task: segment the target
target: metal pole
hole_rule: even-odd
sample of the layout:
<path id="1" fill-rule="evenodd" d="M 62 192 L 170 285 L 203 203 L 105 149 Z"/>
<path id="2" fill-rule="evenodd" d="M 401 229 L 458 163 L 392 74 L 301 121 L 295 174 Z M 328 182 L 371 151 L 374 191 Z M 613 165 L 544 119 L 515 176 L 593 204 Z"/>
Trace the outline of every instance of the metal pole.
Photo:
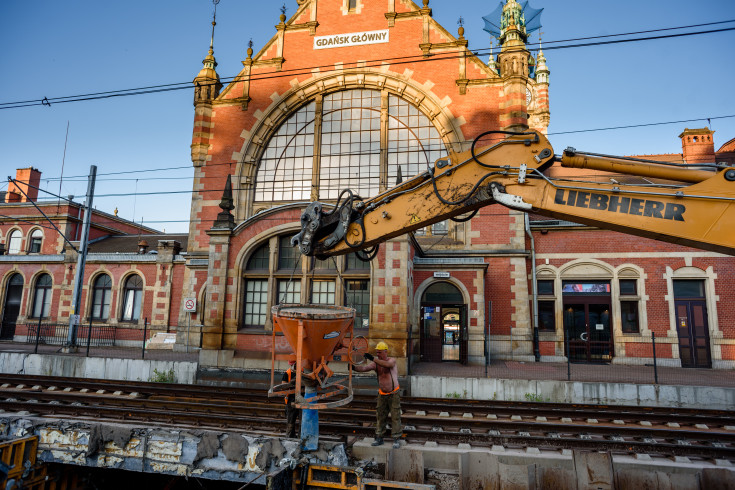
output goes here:
<path id="1" fill-rule="evenodd" d="M 145 354 L 145 346 L 147 334 L 148 317 L 145 317 L 144 322 L 143 342 L 142 343 L 142 358 L 144 358 Z"/>
<path id="2" fill-rule="evenodd" d="M 81 299 L 86 261 L 89 230 L 90 226 L 95 183 L 96 179 L 97 167 L 93 164 L 90 169 L 83 221 L 82 233 L 78 255 L 78 259 L 75 274 L 72 301 L 72 309 L 69 321 L 69 329 L 66 349 L 72 351 L 77 349 L 76 343 L 77 327 L 79 323 L 81 307 Z"/>
<path id="3" fill-rule="evenodd" d="M 655 332 L 652 332 L 652 336 L 653 358 L 653 364 L 654 370 L 655 384 L 659 383 L 658 379 L 657 366 L 656 346 L 655 341 Z"/>
<path id="4" fill-rule="evenodd" d="M 570 361 L 571 357 L 568 332 L 566 335 L 565 333 L 565 338 L 567 357 L 567 376 L 569 382 L 571 379 L 571 365 Z"/>
<path id="5" fill-rule="evenodd" d="M 88 335 L 87 342 L 86 355 L 88 358 L 90 349 L 91 339 L 92 323 L 91 318 L 88 325 Z"/>
<path id="6" fill-rule="evenodd" d="M 37 353 L 40 339 L 41 325 L 42 320 L 41 315 L 39 315 L 39 319 L 37 328 L 38 328 L 36 337 L 34 353 Z"/>
<path id="7" fill-rule="evenodd" d="M 191 312 L 188 312 L 187 319 L 188 317 L 187 324 L 187 329 L 186 348 L 186 353 L 189 353 L 190 335 L 190 328 Z"/>

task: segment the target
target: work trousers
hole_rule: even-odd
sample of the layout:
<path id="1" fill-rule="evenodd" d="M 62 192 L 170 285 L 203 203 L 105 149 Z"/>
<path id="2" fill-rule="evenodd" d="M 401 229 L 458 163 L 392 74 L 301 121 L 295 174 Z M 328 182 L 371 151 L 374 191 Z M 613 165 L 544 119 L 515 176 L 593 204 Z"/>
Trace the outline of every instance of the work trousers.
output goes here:
<path id="1" fill-rule="evenodd" d="M 296 425 L 299 412 L 299 409 L 294 407 L 294 399 L 293 395 L 288 396 L 288 401 L 285 407 L 285 412 L 287 423 L 286 433 L 286 437 L 292 438 L 296 437 Z"/>
<path id="2" fill-rule="evenodd" d="M 395 439 L 402 437 L 401 413 L 400 402 L 400 396 L 398 391 L 388 395 L 378 395 L 377 404 L 377 418 L 376 437 L 382 438 L 386 430 L 387 419 L 390 414 L 391 420 L 391 436 Z"/>

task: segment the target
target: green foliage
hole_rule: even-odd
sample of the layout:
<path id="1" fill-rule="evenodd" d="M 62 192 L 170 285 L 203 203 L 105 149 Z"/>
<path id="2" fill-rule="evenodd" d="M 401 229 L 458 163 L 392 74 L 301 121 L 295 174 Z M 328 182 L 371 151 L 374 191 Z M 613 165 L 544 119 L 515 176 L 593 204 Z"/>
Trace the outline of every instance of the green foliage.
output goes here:
<path id="1" fill-rule="evenodd" d="M 533 393 L 525 393 L 525 397 L 527 401 L 532 402 L 540 402 L 549 401 L 544 399 L 541 395 Z"/>
<path id="2" fill-rule="evenodd" d="M 173 368 L 169 369 L 171 370 L 165 371 L 160 371 L 156 369 L 153 370 L 153 375 L 149 378 L 149 382 L 166 383 L 176 383 L 176 375 Z"/>

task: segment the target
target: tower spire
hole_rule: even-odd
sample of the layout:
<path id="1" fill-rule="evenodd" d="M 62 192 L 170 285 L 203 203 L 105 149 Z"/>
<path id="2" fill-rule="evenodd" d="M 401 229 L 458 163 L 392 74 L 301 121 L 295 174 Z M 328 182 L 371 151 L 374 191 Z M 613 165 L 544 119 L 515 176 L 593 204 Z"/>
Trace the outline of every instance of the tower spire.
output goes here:
<path id="1" fill-rule="evenodd" d="M 209 50 L 207 55 L 203 61 L 203 67 L 197 76 L 194 80 L 195 90 L 195 104 L 205 101 L 211 101 L 217 97 L 222 87 L 219 77 L 216 71 L 217 63 L 213 53 L 213 42 L 216 23 L 216 8 L 220 0 L 212 0 L 214 7 L 212 26 L 212 31 Z"/>

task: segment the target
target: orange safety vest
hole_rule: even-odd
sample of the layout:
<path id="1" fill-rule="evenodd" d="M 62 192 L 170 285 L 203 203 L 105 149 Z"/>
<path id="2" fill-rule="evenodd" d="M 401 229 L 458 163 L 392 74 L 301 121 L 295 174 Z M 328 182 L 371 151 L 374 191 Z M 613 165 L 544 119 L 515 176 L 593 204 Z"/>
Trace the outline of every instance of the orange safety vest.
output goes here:
<path id="1" fill-rule="evenodd" d="M 291 383 L 290 382 L 292 377 L 292 370 L 290 367 L 286 372 L 287 378 L 287 382 Z M 284 402 L 287 406 L 288 402 L 288 396 L 284 397 Z"/>

